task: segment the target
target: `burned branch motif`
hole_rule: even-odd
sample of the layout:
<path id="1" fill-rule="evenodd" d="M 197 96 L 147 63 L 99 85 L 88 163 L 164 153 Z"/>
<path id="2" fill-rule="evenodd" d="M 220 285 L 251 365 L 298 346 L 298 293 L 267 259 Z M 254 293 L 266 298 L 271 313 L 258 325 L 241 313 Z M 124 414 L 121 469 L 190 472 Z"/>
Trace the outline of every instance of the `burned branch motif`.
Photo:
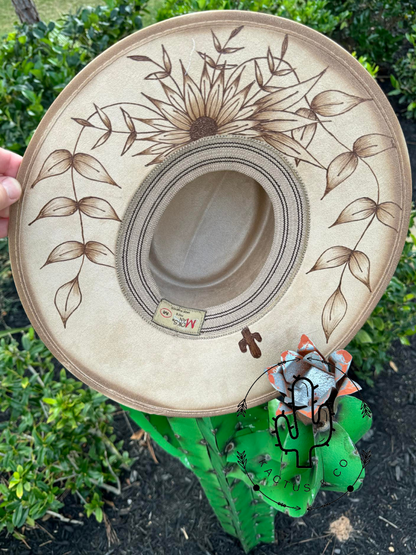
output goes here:
<path id="1" fill-rule="evenodd" d="M 342 266 L 343 268 L 337 288 L 325 304 L 322 314 L 322 325 L 327 342 L 335 328 L 341 323 L 347 312 L 348 304 L 342 291 L 342 282 L 347 266 L 352 275 L 366 286 L 371 293 L 370 278 L 370 260 L 368 256 L 357 248 L 375 218 L 381 223 L 397 232 L 401 208 L 397 203 L 389 201 L 380 203 L 380 187 L 378 179 L 371 167 L 365 159 L 376 155 L 395 147 L 392 138 L 381 134 L 370 134 L 358 138 L 354 143 L 351 151 L 347 151 L 337 156 L 330 164 L 327 169 L 327 183 L 323 198 L 347 179 L 355 172 L 360 160 L 367 165 L 375 179 L 377 188 L 377 200 L 367 197 L 358 198 L 344 208 L 330 228 L 341 224 L 363 220 L 370 219 L 367 225 L 353 248 L 342 246 L 331 247 L 322 253 L 313 267 L 309 272 Z M 334 115 L 333 109 L 330 104 L 323 112 L 327 115 Z M 350 100 L 348 111 L 354 107 L 354 103 Z"/>
<path id="2" fill-rule="evenodd" d="M 54 217 L 68 217 L 78 212 L 80 220 L 81 234 L 81 241 L 75 240 L 62 242 L 52 250 L 42 268 L 51 264 L 73 260 L 82 259 L 76 277 L 59 287 L 55 294 L 54 303 L 65 328 L 70 317 L 81 305 L 82 299 L 79 278 L 85 259 L 95 264 L 114 268 L 114 253 L 105 245 L 97 241 L 85 241 L 83 217 L 120 221 L 119 217 L 108 201 L 99 197 L 91 196 L 77 200 L 74 171 L 88 180 L 119 187 L 101 163 L 91 155 L 84 153 L 73 153 L 64 149 L 58 149 L 51 153 L 44 162 L 36 179 L 32 184 L 32 188 L 45 179 L 64 174 L 70 170 L 73 192 L 74 197 L 56 197 L 43 206 L 38 215 L 28 226 L 39 220 Z M 93 148 L 105 143 L 111 134 L 112 129 L 111 122 L 102 110 L 95 106 L 101 120 L 106 127 L 108 136 L 99 140 Z M 80 120 L 76 123 L 81 124 L 83 129 L 90 126 L 89 120 Z"/>

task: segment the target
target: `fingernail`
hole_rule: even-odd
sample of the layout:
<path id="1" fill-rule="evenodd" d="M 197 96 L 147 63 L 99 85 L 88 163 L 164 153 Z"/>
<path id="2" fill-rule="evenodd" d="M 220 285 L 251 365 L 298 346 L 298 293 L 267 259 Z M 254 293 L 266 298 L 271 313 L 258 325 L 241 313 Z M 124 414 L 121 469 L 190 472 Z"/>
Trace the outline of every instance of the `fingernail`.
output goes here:
<path id="1" fill-rule="evenodd" d="M 9 177 L 5 178 L 1 183 L 4 188 L 6 191 L 8 196 L 11 201 L 15 201 L 20 197 L 21 191 L 21 187 L 19 183 L 16 179 Z"/>

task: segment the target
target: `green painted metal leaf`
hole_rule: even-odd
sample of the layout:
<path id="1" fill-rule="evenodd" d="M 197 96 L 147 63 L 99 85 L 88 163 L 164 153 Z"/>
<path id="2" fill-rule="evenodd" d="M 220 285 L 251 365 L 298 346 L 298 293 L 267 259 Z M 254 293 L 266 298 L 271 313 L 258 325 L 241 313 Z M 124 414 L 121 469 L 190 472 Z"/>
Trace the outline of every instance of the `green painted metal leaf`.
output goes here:
<path id="1" fill-rule="evenodd" d="M 371 428 L 372 422 L 372 417 L 368 415 L 369 408 L 363 401 L 351 396 L 343 396 L 336 399 L 335 406 L 334 408 L 336 413 L 335 420 L 339 422 L 351 438 L 351 440 L 355 443 Z"/>
<path id="2" fill-rule="evenodd" d="M 364 477 L 360 455 L 349 435 L 339 423 L 333 422 L 334 430 L 329 446 L 321 448 L 320 456 L 323 464 L 323 479 L 325 483 L 322 489 L 327 490 L 343 492 L 347 491 L 348 486 L 353 486 L 355 491 L 361 485 Z"/>

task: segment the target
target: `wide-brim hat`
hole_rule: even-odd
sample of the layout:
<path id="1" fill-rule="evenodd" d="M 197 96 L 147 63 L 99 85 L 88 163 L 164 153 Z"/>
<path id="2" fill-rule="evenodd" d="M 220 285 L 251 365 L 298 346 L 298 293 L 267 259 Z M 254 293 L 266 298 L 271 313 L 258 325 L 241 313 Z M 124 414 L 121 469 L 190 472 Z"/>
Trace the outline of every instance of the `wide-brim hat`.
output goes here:
<path id="1" fill-rule="evenodd" d="M 302 25 L 273 16 L 247 12 L 225 11 L 194 14 L 165 21 L 131 35 L 96 58 L 66 87 L 44 117 L 27 150 L 18 176 L 23 186 L 23 197 L 11 211 L 10 240 L 13 274 L 22 303 L 37 333 L 62 364 L 86 384 L 135 409 L 173 416 L 204 416 L 233 412 L 251 385 L 264 369 L 279 361 L 281 352 L 295 348 L 302 333 L 311 337 L 323 356 L 347 345 L 370 315 L 392 277 L 405 241 L 411 205 L 411 182 L 408 155 L 400 126 L 383 92 L 359 62 L 326 37 Z M 250 407 L 276 396 L 266 378 L 257 381 L 247 399 Z"/>

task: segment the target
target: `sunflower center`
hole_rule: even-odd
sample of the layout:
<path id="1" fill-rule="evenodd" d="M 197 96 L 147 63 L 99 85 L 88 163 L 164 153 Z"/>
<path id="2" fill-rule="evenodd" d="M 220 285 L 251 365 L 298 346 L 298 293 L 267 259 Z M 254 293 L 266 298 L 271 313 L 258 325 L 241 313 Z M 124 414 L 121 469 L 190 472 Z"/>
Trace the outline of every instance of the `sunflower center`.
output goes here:
<path id="1" fill-rule="evenodd" d="M 206 116 L 202 116 L 192 123 L 190 130 L 190 134 L 191 140 L 197 140 L 204 137 L 215 135 L 217 134 L 218 128 L 217 124 L 215 120 L 211 118 Z"/>

